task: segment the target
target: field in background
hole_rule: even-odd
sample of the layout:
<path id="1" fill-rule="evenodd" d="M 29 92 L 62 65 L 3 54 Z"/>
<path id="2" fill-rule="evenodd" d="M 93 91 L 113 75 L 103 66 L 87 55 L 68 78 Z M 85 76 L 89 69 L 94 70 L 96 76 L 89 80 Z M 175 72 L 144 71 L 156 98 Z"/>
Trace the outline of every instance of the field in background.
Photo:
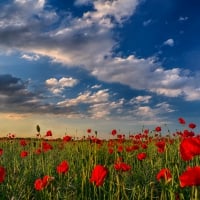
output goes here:
<path id="1" fill-rule="evenodd" d="M 11 200 L 69 200 L 126 200 L 135 199 L 142 200 L 147 199 L 168 200 L 198 200 L 200 197 L 198 185 L 200 185 L 200 159 L 198 155 L 200 154 L 200 138 L 198 134 L 194 132 L 196 126 L 193 122 L 187 125 L 183 118 L 179 118 L 181 129 L 175 133 L 163 134 L 162 127 L 157 127 L 152 132 L 146 129 L 141 131 L 141 133 L 130 135 L 128 139 L 122 134 L 113 129 L 111 133 L 113 138 L 107 141 L 99 140 L 97 133 L 88 128 L 88 137 L 78 141 L 73 141 L 69 134 L 58 140 L 51 140 L 52 132 L 47 130 L 45 137 L 41 137 L 39 125 L 37 127 L 38 134 L 36 139 L 28 139 L 18 138 L 13 135 L 0 139 L 0 199 Z"/>

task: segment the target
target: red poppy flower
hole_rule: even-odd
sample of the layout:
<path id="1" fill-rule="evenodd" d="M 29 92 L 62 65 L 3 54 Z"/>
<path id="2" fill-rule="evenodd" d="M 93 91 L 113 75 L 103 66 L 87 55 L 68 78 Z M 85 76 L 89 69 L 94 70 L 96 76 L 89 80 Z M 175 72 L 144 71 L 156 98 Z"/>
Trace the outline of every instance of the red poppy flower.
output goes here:
<path id="1" fill-rule="evenodd" d="M 115 145 L 114 141 L 110 139 L 108 142 L 108 147 L 113 147 Z"/>
<path id="2" fill-rule="evenodd" d="M 44 187 L 42 179 L 36 179 L 34 183 L 34 186 L 36 190 L 42 190 Z"/>
<path id="3" fill-rule="evenodd" d="M 200 184 L 200 166 L 196 166 L 194 167 L 188 167 L 186 171 L 182 173 L 179 177 L 180 185 L 181 187 L 194 186 L 199 186 Z"/>
<path id="4" fill-rule="evenodd" d="M 144 132 L 145 136 L 146 135 L 149 133 L 149 129 L 145 129 Z"/>
<path id="5" fill-rule="evenodd" d="M 141 145 L 142 149 L 147 149 L 148 147 L 148 145 L 144 143 L 142 144 Z"/>
<path id="6" fill-rule="evenodd" d="M 132 150 L 132 146 L 128 146 L 125 148 L 126 152 L 132 152 L 133 148 Z"/>
<path id="7" fill-rule="evenodd" d="M 123 146 L 121 145 L 119 145 L 117 149 L 118 152 L 122 152 L 123 150 Z"/>
<path id="8" fill-rule="evenodd" d="M 160 132 L 162 130 L 160 126 L 157 126 L 155 129 L 156 132 Z"/>
<path id="9" fill-rule="evenodd" d="M 22 146 L 26 146 L 27 145 L 27 141 L 25 139 L 21 139 L 20 142 L 21 147 Z"/>
<path id="10" fill-rule="evenodd" d="M 100 186 L 103 185 L 105 179 L 108 173 L 108 172 L 107 168 L 101 165 L 96 165 L 93 170 L 91 175 L 90 182 L 94 182 L 96 186 Z"/>
<path id="11" fill-rule="evenodd" d="M 141 147 L 138 145 L 133 145 L 132 148 L 133 151 L 137 150 Z"/>
<path id="12" fill-rule="evenodd" d="M 91 141 L 94 143 L 101 145 L 103 142 L 101 139 L 94 137 L 96 138 L 92 138 Z"/>
<path id="13" fill-rule="evenodd" d="M 186 121 L 182 118 L 177 119 L 179 120 L 179 123 L 184 125 L 185 123 L 186 125 Z"/>
<path id="14" fill-rule="evenodd" d="M 158 173 L 156 177 L 158 181 L 162 180 L 163 179 L 168 182 L 169 181 L 171 180 L 172 176 L 170 170 L 166 168 L 162 168 L 164 169 L 161 169 Z"/>
<path id="15" fill-rule="evenodd" d="M 44 141 L 42 143 L 42 150 L 45 152 L 53 149 L 53 146 L 50 144 Z"/>
<path id="16" fill-rule="evenodd" d="M 3 154 L 3 149 L 0 148 L 0 156 L 4 155 Z"/>
<path id="17" fill-rule="evenodd" d="M 67 161 L 65 160 L 61 162 L 57 167 L 57 173 L 62 174 L 66 173 L 69 169 L 69 165 Z"/>
<path id="18" fill-rule="evenodd" d="M 113 129 L 111 133 L 114 137 L 117 133 L 117 130 L 115 129 Z"/>
<path id="19" fill-rule="evenodd" d="M 190 123 L 189 126 L 189 128 L 193 129 L 196 128 L 196 124 L 192 123 Z"/>
<path id="20" fill-rule="evenodd" d="M 125 172 L 125 171 L 129 171 L 131 168 L 131 166 L 123 162 L 116 162 L 114 165 L 115 170 Z"/>
<path id="21" fill-rule="evenodd" d="M 0 166 L 0 183 L 2 183 L 4 181 L 6 173 L 6 171 L 4 167 Z"/>
<path id="22" fill-rule="evenodd" d="M 90 134 L 92 130 L 91 129 L 87 129 L 87 133 Z"/>
<path id="23" fill-rule="evenodd" d="M 66 142 L 71 141 L 72 137 L 67 135 L 63 137 L 63 141 Z"/>
<path id="24" fill-rule="evenodd" d="M 109 154 L 111 154 L 115 151 L 114 150 L 113 148 L 109 148 L 108 150 Z"/>
<path id="25" fill-rule="evenodd" d="M 28 156 L 28 152 L 26 151 L 22 151 L 20 154 L 21 158 L 23 158 L 27 156 Z"/>
<path id="26" fill-rule="evenodd" d="M 159 141 L 155 144 L 157 147 L 157 149 L 159 153 L 163 153 L 165 151 L 165 147 L 166 143 L 165 141 Z"/>
<path id="27" fill-rule="evenodd" d="M 198 137 L 191 137 L 189 138 L 185 138 L 181 141 L 180 148 L 180 154 L 182 159 L 186 161 L 192 160 L 193 157 L 197 155 L 200 155 L 200 138 Z"/>
<path id="28" fill-rule="evenodd" d="M 53 177 L 46 175 L 45 175 L 42 180 L 43 181 L 43 185 L 46 186 L 47 186 L 48 183 L 54 179 Z"/>
<path id="29" fill-rule="evenodd" d="M 147 155 L 145 154 L 147 153 L 141 152 L 143 153 L 139 153 L 137 156 L 137 159 L 141 161 L 141 160 L 145 159 Z"/>
<path id="30" fill-rule="evenodd" d="M 43 151 L 39 148 L 35 150 L 35 154 L 41 154 L 42 152 Z"/>
<path id="31" fill-rule="evenodd" d="M 34 185 L 35 189 L 38 190 L 43 190 L 48 184 L 52 179 L 53 181 L 53 177 L 51 177 L 47 175 L 43 177 L 43 179 L 40 178 L 35 180 Z"/>
<path id="32" fill-rule="evenodd" d="M 47 131 L 45 136 L 48 137 L 48 136 L 52 136 L 52 132 L 53 131 L 49 130 Z"/>

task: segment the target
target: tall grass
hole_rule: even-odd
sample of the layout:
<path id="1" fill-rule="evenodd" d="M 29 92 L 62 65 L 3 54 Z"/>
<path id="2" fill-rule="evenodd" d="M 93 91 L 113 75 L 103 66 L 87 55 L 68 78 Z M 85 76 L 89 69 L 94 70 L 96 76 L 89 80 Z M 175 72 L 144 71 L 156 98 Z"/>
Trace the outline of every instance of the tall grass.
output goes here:
<path id="1" fill-rule="evenodd" d="M 149 136 L 145 138 L 134 139 L 117 139 L 112 141 L 113 154 L 108 152 L 110 141 L 101 141 L 99 144 L 89 140 L 63 142 L 62 140 L 52 141 L 46 141 L 53 146 L 53 149 L 39 154 L 35 153 L 36 149 L 40 147 L 42 139 L 29 139 L 27 145 L 23 147 L 19 143 L 20 140 L 16 138 L 3 140 L 0 141 L 0 148 L 4 150 L 0 158 L 0 165 L 6 168 L 6 175 L 5 179 L 0 185 L 0 200 L 7 200 L 86 200 L 155 200 L 196 200 L 200 199 L 198 186 L 180 188 L 179 175 L 185 170 L 187 166 L 195 166 L 199 165 L 200 161 L 198 156 L 191 160 L 186 162 L 181 159 L 179 150 L 180 138 L 170 136 L 166 137 L 154 136 Z M 109 172 L 102 186 L 97 186 L 90 182 L 91 173 L 93 169 L 97 164 L 105 166 Z M 35 190 L 34 185 L 35 180 L 46 175 L 53 177 L 47 187 L 40 191 Z M 156 178 L 157 173 L 164 168 L 168 168 L 172 174 L 172 179 L 168 181 L 164 180 L 158 181 Z M 124 163 L 131 165 L 131 170 L 125 171 L 117 171 L 114 167 L 114 163 L 121 157 Z M 65 159 L 69 164 L 69 171 L 64 174 L 58 174 L 56 170 L 57 165 Z M 165 149 L 162 153 L 158 152 L 155 143 L 163 139 L 166 143 Z M 144 152 L 148 155 L 144 160 L 137 160 L 137 153 Z M 139 145 L 138 149 L 127 151 L 126 148 L 134 145 Z M 27 151 L 29 155 L 24 158 L 20 157 L 21 151 Z M 141 144 L 146 143 L 149 148 L 142 148 Z M 119 151 L 117 147 L 122 146 L 123 150 Z"/>

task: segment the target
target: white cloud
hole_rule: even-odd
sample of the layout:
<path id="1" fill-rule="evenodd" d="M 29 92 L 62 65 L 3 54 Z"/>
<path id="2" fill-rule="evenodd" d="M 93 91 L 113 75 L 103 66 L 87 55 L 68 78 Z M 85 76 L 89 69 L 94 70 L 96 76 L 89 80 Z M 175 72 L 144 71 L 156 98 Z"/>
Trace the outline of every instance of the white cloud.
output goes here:
<path id="1" fill-rule="evenodd" d="M 156 110 L 154 110 L 148 106 L 141 106 L 136 109 L 134 113 L 138 116 L 145 118 L 150 118 L 155 117 L 156 112 L 154 111 Z"/>
<path id="2" fill-rule="evenodd" d="M 22 8 L 22 7 L 26 9 L 35 10 L 33 9 L 39 10 L 43 9 L 43 8 L 45 4 L 45 0 L 15 0 L 14 3 L 15 3 Z"/>
<path id="3" fill-rule="evenodd" d="M 149 102 L 152 98 L 153 97 L 146 95 L 148 96 L 138 96 L 134 98 L 131 99 L 130 102 L 132 104 L 144 103 L 145 104 L 149 103 Z"/>
<path id="4" fill-rule="evenodd" d="M 88 106 L 87 110 L 88 114 L 88 117 L 95 119 L 103 118 L 108 119 L 110 118 L 111 111 L 116 110 L 122 107 L 124 103 L 124 101 L 123 99 L 119 99 L 117 102 L 113 101 L 110 100 L 110 97 L 109 90 L 105 89 L 101 90 L 96 91 L 98 92 L 93 92 L 87 91 L 83 93 L 81 93 L 75 98 L 69 99 L 65 99 L 65 100 L 58 103 L 58 106 L 63 107 L 78 107 L 83 104 Z"/>
<path id="5" fill-rule="evenodd" d="M 184 90 L 184 94 L 182 95 L 184 95 L 186 100 L 188 101 L 192 101 L 199 100 L 200 98 L 200 87 L 198 88 L 193 89 L 192 87 L 185 87 Z"/>
<path id="6" fill-rule="evenodd" d="M 178 20 L 181 21 L 187 21 L 189 19 L 186 15 L 185 17 L 181 16 L 180 16 Z"/>
<path id="7" fill-rule="evenodd" d="M 98 11 L 93 13 L 93 17 L 98 18 L 96 19 L 101 19 L 110 15 L 112 15 L 118 23 L 122 23 L 124 20 L 125 19 L 129 18 L 134 12 L 138 4 L 138 0 L 118 0 L 112 1 L 106 0 L 108 1 L 95 1 L 94 4 L 94 8 Z"/>
<path id="8" fill-rule="evenodd" d="M 58 94 L 62 93 L 63 90 L 68 87 L 74 87 L 78 82 L 78 80 L 74 79 L 71 77 L 62 77 L 61 79 L 51 78 L 46 80 L 45 82 L 50 91 L 54 94 Z"/>
<path id="9" fill-rule="evenodd" d="M 171 37 L 170 39 L 167 39 L 163 44 L 167 46 L 173 47 L 174 45 L 174 41 Z"/>
<path id="10" fill-rule="evenodd" d="M 84 4 L 88 5 L 87 4 L 92 2 L 92 0 L 76 0 L 75 3 L 75 5 L 86 5 Z"/>
<path id="11" fill-rule="evenodd" d="M 98 89 L 102 87 L 102 85 L 94 85 L 90 88 L 94 89 Z"/>
<path id="12" fill-rule="evenodd" d="M 169 113 L 170 112 L 174 112 L 175 110 L 171 108 L 171 105 L 165 102 L 163 102 L 158 104 L 156 106 L 154 106 L 160 110 L 159 112 L 161 113 L 165 113 L 165 112 Z"/>
<path id="13" fill-rule="evenodd" d="M 147 26 L 152 23 L 152 19 L 149 19 L 143 22 L 143 26 Z"/>
<path id="14" fill-rule="evenodd" d="M 24 54 L 20 57 L 22 58 L 29 61 L 36 61 L 41 58 L 40 57 L 39 55 L 32 55 Z"/>
<path id="15" fill-rule="evenodd" d="M 102 118 L 109 119 L 110 119 L 110 114 L 111 114 L 113 110 L 114 110 L 118 111 L 117 110 L 123 107 L 123 103 L 124 103 L 122 99 L 118 100 L 118 102 L 106 101 L 108 102 L 98 103 L 93 104 L 88 108 L 90 108 L 89 112 L 91 116 L 91 118 L 98 119 Z"/>
<path id="16" fill-rule="evenodd" d="M 77 105 L 81 103 L 85 104 L 89 104 L 93 103 L 91 104 L 98 103 L 107 102 L 109 98 L 109 94 L 107 89 L 103 89 L 105 90 L 100 90 L 96 92 L 92 93 L 88 91 L 80 94 L 79 95 L 77 98 L 67 99 L 63 101 L 58 103 L 58 105 L 63 106 L 73 106 Z"/>
<path id="17" fill-rule="evenodd" d="M 153 106 L 147 106 L 142 105 L 142 106 L 138 104 L 138 105 L 133 107 L 128 113 L 129 117 L 130 120 L 131 116 L 133 117 L 133 120 L 139 121 L 139 123 L 143 125 L 146 124 L 155 124 L 160 123 L 164 121 L 165 121 L 165 117 L 164 117 L 166 113 L 170 113 L 175 111 L 175 110 L 171 108 L 171 105 L 165 102 L 163 102 Z"/>

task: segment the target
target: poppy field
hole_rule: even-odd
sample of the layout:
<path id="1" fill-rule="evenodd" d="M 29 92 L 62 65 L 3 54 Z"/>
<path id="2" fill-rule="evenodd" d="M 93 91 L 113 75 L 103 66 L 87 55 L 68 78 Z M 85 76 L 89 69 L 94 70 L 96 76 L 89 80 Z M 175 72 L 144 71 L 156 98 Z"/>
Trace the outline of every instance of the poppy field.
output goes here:
<path id="1" fill-rule="evenodd" d="M 40 127 L 36 125 L 37 134 L 35 138 L 17 138 L 17 136 L 10 134 L 0 140 L 0 200 L 7 200 L 103 200 L 192 200 L 196 200 L 200 199 L 200 135 L 195 132 L 196 124 L 192 123 L 187 123 L 183 118 L 179 118 L 180 129 L 172 133 L 169 131 L 165 134 L 162 127 L 158 126 L 153 130 L 145 129 L 138 133 L 131 134 L 126 136 L 114 129 L 110 131 L 111 139 L 107 140 L 99 139 L 97 132 L 90 129 L 87 130 L 87 137 L 76 140 L 68 134 L 59 139 L 52 139 L 53 133 L 49 129 L 44 135 L 40 133 Z"/>

